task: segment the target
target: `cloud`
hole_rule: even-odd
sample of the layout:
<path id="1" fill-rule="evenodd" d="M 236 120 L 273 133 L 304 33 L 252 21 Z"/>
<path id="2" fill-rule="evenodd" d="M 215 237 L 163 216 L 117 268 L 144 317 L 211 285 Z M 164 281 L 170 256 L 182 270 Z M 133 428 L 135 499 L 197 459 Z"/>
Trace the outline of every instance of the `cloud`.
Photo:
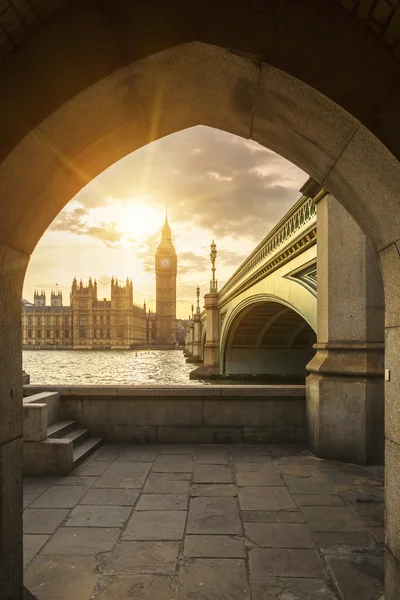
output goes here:
<path id="1" fill-rule="evenodd" d="M 111 167 L 96 179 L 96 194 L 92 194 L 87 186 L 75 199 L 85 207 L 92 206 L 99 189 L 126 202 L 133 197 L 150 194 L 156 203 L 169 206 L 172 222 L 192 222 L 208 230 L 216 237 L 231 235 L 235 237 L 247 236 L 258 242 L 273 227 L 300 195 L 299 188 L 307 177 L 302 171 L 281 157 L 254 142 L 242 139 L 225 132 L 202 126 L 192 128 L 164 138 L 145 147 L 126 157 Z M 105 201 L 99 197 L 100 205 Z"/>
<path id="2" fill-rule="evenodd" d="M 53 223 L 50 228 L 53 231 L 66 231 L 78 235 L 85 235 L 99 240 L 107 246 L 111 248 L 116 246 L 121 240 L 122 234 L 118 230 L 116 222 L 106 223 L 102 221 L 99 226 L 92 226 L 88 225 L 87 220 L 90 215 L 89 211 L 83 207 L 78 207 L 71 210 L 65 210 L 60 215 Z"/>

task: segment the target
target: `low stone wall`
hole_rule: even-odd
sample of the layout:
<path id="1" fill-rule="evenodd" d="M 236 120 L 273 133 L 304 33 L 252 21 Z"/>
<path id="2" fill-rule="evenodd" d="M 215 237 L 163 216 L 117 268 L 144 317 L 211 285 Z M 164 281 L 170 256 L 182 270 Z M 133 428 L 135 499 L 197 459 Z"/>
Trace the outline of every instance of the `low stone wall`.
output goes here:
<path id="1" fill-rule="evenodd" d="M 61 396 L 61 419 L 75 419 L 80 426 L 88 428 L 93 436 L 102 437 L 106 443 L 221 443 L 225 444 L 302 443 L 306 442 L 305 421 L 305 385 L 217 386 L 38 386 L 30 385 L 24 387 L 24 396 L 43 391 L 58 391 Z"/>

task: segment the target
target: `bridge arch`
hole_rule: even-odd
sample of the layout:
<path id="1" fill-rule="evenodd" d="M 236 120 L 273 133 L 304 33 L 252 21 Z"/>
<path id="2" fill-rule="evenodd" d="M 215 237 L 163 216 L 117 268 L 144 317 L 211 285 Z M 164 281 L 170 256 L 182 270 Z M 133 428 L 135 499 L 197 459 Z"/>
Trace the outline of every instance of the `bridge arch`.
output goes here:
<path id="1" fill-rule="evenodd" d="M 221 358 L 221 372 L 228 375 L 267 375 L 272 379 L 290 379 L 300 381 L 306 376 L 305 367 L 314 354 L 313 345 L 316 341 L 316 332 L 303 314 L 287 301 L 269 294 L 259 294 L 243 301 L 232 310 L 224 326 L 221 338 L 220 354 Z"/>
<path id="2" fill-rule="evenodd" d="M 175 131 L 198 124 L 217 127 L 258 142 L 286 157 L 310 174 L 345 206 L 370 238 L 381 259 L 386 298 L 386 365 L 391 375 L 386 387 L 388 440 L 387 451 L 389 492 L 386 512 L 391 553 L 400 560 L 400 528 L 396 467 L 400 459 L 400 436 L 398 424 L 400 313 L 397 281 L 400 277 L 400 216 L 398 194 L 400 187 L 398 108 L 400 104 L 400 67 L 395 54 L 400 49 L 392 31 L 381 30 L 382 39 L 361 25 L 372 17 L 358 1 L 350 4 L 361 22 L 335 2 L 331 2 L 287 0 L 279 2 L 249 2 L 226 0 L 212 3 L 195 0 L 189 12 L 181 2 L 166 3 L 155 0 L 140 4 L 117 0 L 110 2 L 73 2 L 42 23 L 20 46 L 1 61 L 2 134 L 0 138 L 0 328 L 1 401 L 0 446 L 2 461 L 8 464 L 10 455 L 18 466 L 21 449 L 21 358 L 20 303 L 24 276 L 30 254 L 47 227 L 75 193 L 115 161 L 143 145 Z M 7 492 L 1 511 L 1 525 L 10 534 L 0 546 L 0 559 L 5 566 L 9 598 L 20 598 L 21 528 L 14 506 L 20 506 L 20 467 L 3 476 L 2 485 Z M 11 513 L 16 527 L 7 525 Z"/>

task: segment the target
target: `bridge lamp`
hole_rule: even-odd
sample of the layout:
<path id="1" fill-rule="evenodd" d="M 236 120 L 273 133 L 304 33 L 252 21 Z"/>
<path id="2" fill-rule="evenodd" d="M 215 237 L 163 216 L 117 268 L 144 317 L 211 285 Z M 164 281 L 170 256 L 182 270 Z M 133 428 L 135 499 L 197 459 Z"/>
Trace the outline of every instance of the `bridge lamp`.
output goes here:
<path id="1" fill-rule="evenodd" d="M 217 256 L 217 248 L 215 243 L 214 240 L 210 246 L 210 260 L 212 264 L 212 279 L 210 282 L 210 293 L 217 293 L 217 282 L 215 278 L 215 270 L 216 272 L 215 264 Z"/>
<path id="2" fill-rule="evenodd" d="M 196 313 L 199 314 L 200 314 L 200 305 L 199 301 L 200 297 L 200 288 L 201 287 L 197 286 L 196 291 L 197 300 Z"/>

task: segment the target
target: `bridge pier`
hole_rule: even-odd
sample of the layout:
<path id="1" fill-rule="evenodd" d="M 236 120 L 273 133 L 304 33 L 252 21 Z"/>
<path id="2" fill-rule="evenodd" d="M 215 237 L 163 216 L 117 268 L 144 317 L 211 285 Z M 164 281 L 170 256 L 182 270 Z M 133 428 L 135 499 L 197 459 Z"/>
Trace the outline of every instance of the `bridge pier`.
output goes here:
<path id="1" fill-rule="evenodd" d="M 184 355 L 188 358 L 192 357 L 193 351 L 193 321 L 190 321 L 187 327 L 187 329 L 185 347 Z"/>
<path id="2" fill-rule="evenodd" d="M 200 314 L 195 313 L 193 319 L 191 326 L 191 331 L 192 339 L 191 350 L 192 354 L 187 358 L 186 363 L 199 363 L 203 362 L 201 355 L 201 320 Z"/>
<path id="3" fill-rule="evenodd" d="M 219 324 L 218 301 L 218 293 L 209 293 L 204 296 L 206 315 L 206 341 L 204 347 L 204 353 L 203 364 L 190 373 L 190 379 L 206 379 L 215 378 L 220 374 L 219 363 Z M 200 315 L 199 314 L 198 329 L 198 333 L 200 341 L 198 347 L 199 357 L 201 360 L 201 328 Z"/>
<path id="4" fill-rule="evenodd" d="M 316 198 L 317 206 L 318 247 L 317 260 L 318 282 L 318 323 L 317 342 L 314 347 L 317 352 L 306 368 L 310 373 L 306 380 L 308 438 L 310 449 L 320 457 L 362 464 L 379 463 L 383 461 L 384 447 L 384 296 L 382 279 L 377 255 L 362 231 L 349 214 L 330 194 L 321 192 Z"/>

